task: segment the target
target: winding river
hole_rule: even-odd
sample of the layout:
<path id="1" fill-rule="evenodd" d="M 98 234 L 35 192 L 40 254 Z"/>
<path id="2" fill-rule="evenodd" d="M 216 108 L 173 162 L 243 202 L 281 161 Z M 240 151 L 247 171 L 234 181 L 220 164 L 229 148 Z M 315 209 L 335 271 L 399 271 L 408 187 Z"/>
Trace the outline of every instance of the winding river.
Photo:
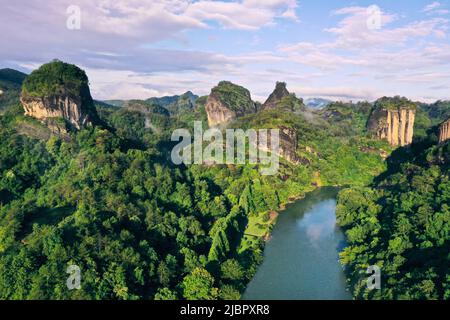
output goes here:
<path id="1" fill-rule="evenodd" d="M 272 237 L 265 247 L 264 259 L 255 276 L 249 284 L 243 298 L 249 300 L 277 299 L 290 300 L 300 299 L 305 300 L 342 300 L 351 299 L 351 295 L 346 289 L 345 277 L 341 266 L 338 260 L 338 253 L 345 245 L 345 239 L 343 233 L 336 225 L 336 219 L 335 215 L 337 188 L 321 188 L 306 195 L 306 197 L 289 206 L 285 211 L 280 214 L 272 233 Z"/>

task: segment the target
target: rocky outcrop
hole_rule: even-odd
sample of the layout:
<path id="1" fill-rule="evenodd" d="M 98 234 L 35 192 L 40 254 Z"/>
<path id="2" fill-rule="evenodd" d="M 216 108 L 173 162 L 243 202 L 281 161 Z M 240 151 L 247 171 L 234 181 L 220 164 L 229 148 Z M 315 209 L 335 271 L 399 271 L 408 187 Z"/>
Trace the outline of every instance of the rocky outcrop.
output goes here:
<path id="1" fill-rule="evenodd" d="M 301 159 L 299 157 L 296 152 L 298 143 L 297 140 L 297 133 L 294 129 L 286 127 L 280 127 L 280 149 L 279 147 L 280 154 L 278 154 L 287 160 L 292 163 L 297 164 L 301 163 Z"/>
<path id="2" fill-rule="evenodd" d="M 250 93 L 247 89 L 227 81 L 222 81 L 215 87 L 211 91 L 206 102 L 205 108 L 207 115 L 209 127 L 215 127 L 226 124 L 236 119 L 236 118 L 244 116 L 248 114 L 255 113 L 257 110 L 256 104 L 252 101 Z"/>
<path id="3" fill-rule="evenodd" d="M 386 100 L 382 100 L 380 104 L 376 103 L 375 108 L 370 116 L 368 123 L 368 131 L 372 133 L 376 138 L 386 140 L 393 146 L 403 146 L 411 144 L 413 139 L 415 115 L 416 112 L 414 106 L 409 103 L 403 104 L 403 100 L 395 100 L 396 106 L 389 105 L 389 107 L 386 107 Z"/>
<path id="4" fill-rule="evenodd" d="M 263 105 L 261 109 L 271 109 L 276 108 L 279 102 L 284 98 L 289 96 L 290 94 L 286 87 L 286 83 L 284 82 L 277 82 L 276 85 L 275 89 L 270 95 Z"/>
<path id="5" fill-rule="evenodd" d="M 208 97 L 205 108 L 207 114 L 208 122 L 209 127 L 215 127 L 219 125 L 228 123 L 236 119 L 236 113 L 231 110 L 228 106 L 224 104 L 216 94 L 212 93 Z"/>
<path id="6" fill-rule="evenodd" d="M 57 134 L 73 129 L 81 129 L 96 122 L 98 118 L 92 97 L 89 88 L 89 82 L 87 76 L 84 71 L 74 65 L 57 60 L 51 62 L 43 65 L 39 68 L 31 73 L 23 82 L 20 100 L 26 115 L 39 120 L 48 126 L 51 131 Z"/>
<path id="7" fill-rule="evenodd" d="M 262 110 L 279 109 L 285 109 L 293 112 L 301 110 L 305 108 L 305 106 L 302 99 L 296 98 L 295 94 L 291 93 L 287 90 L 285 82 L 277 82 L 274 90 L 262 106 L 261 108 Z"/>
<path id="8" fill-rule="evenodd" d="M 294 164 L 310 164 L 305 162 L 306 159 L 302 160 L 297 154 L 297 134 L 296 130 L 285 126 L 282 126 L 278 128 L 279 130 L 279 144 L 278 155 L 281 157 Z M 258 144 L 259 149 L 267 152 L 271 152 L 271 139 L 270 130 L 268 130 L 267 139 L 267 144 Z"/>
<path id="9" fill-rule="evenodd" d="M 439 130 L 439 143 L 443 143 L 450 139 L 450 118 L 440 125 Z"/>
<path id="10" fill-rule="evenodd" d="M 21 96 L 20 99 L 26 115 L 33 117 L 47 124 L 52 123 L 52 127 L 54 127 L 54 122 L 49 120 L 56 118 L 62 118 L 74 128 L 76 129 L 80 129 L 88 125 L 93 123 L 94 117 L 92 110 L 93 106 L 93 103 L 88 105 L 82 101 L 81 97 L 78 97 L 61 94 L 61 95 L 49 97 L 33 97 Z M 57 131 L 63 128 L 59 128 L 51 131 Z"/>

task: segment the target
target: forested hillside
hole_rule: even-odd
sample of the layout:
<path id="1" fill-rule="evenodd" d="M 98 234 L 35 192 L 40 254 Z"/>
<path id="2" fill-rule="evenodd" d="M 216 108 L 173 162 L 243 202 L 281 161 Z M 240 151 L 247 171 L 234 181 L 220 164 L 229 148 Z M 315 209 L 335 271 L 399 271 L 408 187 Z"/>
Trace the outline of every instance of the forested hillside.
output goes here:
<path id="1" fill-rule="evenodd" d="M 18 103 L 22 83 L 27 75 L 23 73 L 12 69 L 0 69 L 0 114 L 9 106 Z"/>
<path id="2" fill-rule="evenodd" d="M 378 177 L 370 187 L 346 189 L 339 194 L 337 212 L 337 218 L 340 225 L 345 229 L 349 245 L 340 255 L 341 261 L 346 267 L 351 288 L 355 297 L 361 299 L 450 299 L 450 186 L 449 179 L 450 147 L 449 143 L 438 145 L 435 133 L 429 133 L 429 137 L 418 141 L 409 148 L 403 148 L 395 151 L 389 159 L 389 170 Z M 382 290 L 368 290 L 366 284 L 366 268 L 373 265 L 378 266 L 381 270 Z"/>
<path id="3" fill-rule="evenodd" d="M 341 192 L 338 219 L 347 232 L 350 244 L 342 255 L 342 261 L 349 266 L 349 275 L 356 280 L 360 266 L 385 260 L 392 290 L 383 292 L 383 298 L 406 296 L 423 298 L 448 297 L 444 266 L 448 258 L 448 145 L 432 147 L 432 142 L 421 141 L 411 149 L 393 149 L 387 142 L 374 139 L 364 128 L 373 104 L 332 103 L 320 111 L 290 107 L 301 102 L 293 94 L 271 109 L 259 110 L 259 104 L 252 102 L 248 89 L 223 81 L 212 93 L 233 108 L 244 102 L 230 128 L 288 128 L 296 132 L 296 152 L 301 164 L 294 164 L 282 158 L 278 174 L 271 176 L 260 176 L 259 165 L 203 165 L 175 166 L 170 160 L 170 151 L 175 143 L 169 140 L 173 129 L 192 128 L 193 120 L 207 122 L 205 107 L 207 97 L 197 97 L 189 93 L 169 99 L 130 100 L 114 106 L 96 102 L 99 122 L 61 135 L 50 133 L 43 123 L 25 115 L 22 106 L 14 99 L 0 118 L 0 299 L 239 299 L 262 260 L 264 245 L 275 222 L 275 212 L 289 202 L 320 186 L 350 186 L 358 188 Z M 87 86 L 88 79 L 63 65 L 50 65 L 25 81 L 23 92 L 55 95 L 55 85 Z M 83 282 L 80 290 L 68 290 L 66 285 L 68 265 L 80 266 Z M 46 77 L 45 71 L 56 68 L 62 75 L 57 79 Z M 355 297 L 371 299 L 360 290 L 360 284 L 355 282 Z M 399 278 L 398 269 L 405 274 L 404 281 Z M 420 262 L 419 270 L 411 267 Z M 417 293 L 423 287 L 424 297 Z"/>

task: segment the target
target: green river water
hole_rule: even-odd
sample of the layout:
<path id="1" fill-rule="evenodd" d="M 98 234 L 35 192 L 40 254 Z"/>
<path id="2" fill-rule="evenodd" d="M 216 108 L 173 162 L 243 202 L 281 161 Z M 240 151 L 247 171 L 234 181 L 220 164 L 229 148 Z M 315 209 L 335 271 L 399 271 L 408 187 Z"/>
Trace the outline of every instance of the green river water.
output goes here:
<path id="1" fill-rule="evenodd" d="M 299 299 L 342 300 L 351 299 L 351 295 L 346 289 L 345 278 L 342 267 L 338 260 L 338 253 L 345 245 L 345 238 L 343 233 L 337 225 L 335 216 L 337 188 L 322 188 L 308 194 L 302 199 L 291 205 L 279 215 L 278 220 L 273 230 L 271 238 L 266 245 L 264 253 L 264 261 L 260 266 L 255 276 L 249 284 L 243 298 L 249 300 L 272 299 L 281 299 L 294 300 Z"/>

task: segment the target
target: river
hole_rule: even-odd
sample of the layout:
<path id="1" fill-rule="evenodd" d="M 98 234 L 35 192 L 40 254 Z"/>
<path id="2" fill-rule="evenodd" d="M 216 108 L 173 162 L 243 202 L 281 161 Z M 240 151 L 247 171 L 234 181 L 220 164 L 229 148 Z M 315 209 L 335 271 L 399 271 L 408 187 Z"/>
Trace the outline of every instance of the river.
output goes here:
<path id="1" fill-rule="evenodd" d="M 345 238 L 343 233 L 337 225 L 335 216 L 337 188 L 322 188 L 307 194 L 305 198 L 290 205 L 279 215 L 278 220 L 273 230 L 271 238 L 266 245 L 264 253 L 264 260 L 253 279 L 249 284 L 243 298 L 249 300 L 273 299 L 278 300 L 342 300 L 351 299 L 351 295 L 346 289 L 345 278 L 342 267 L 338 260 L 338 253 L 345 245 Z"/>

